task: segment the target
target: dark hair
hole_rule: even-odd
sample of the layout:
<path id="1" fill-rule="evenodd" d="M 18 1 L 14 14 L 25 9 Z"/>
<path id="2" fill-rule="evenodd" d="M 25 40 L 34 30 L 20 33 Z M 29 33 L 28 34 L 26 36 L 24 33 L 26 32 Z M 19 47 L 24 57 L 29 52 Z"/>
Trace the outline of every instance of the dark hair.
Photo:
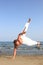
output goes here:
<path id="1" fill-rule="evenodd" d="M 13 41 L 15 49 L 16 47 L 17 49 L 17 43 L 16 45 L 17 39 Z"/>
<path id="2" fill-rule="evenodd" d="M 15 44 L 17 41 L 18 40 L 14 40 L 13 43 Z"/>

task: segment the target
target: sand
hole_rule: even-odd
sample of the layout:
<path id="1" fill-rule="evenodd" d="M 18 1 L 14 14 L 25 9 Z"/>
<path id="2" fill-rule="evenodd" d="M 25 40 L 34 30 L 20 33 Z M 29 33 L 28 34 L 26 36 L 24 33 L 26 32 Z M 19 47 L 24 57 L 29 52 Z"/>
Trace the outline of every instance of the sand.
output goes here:
<path id="1" fill-rule="evenodd" d="M 0 65 L 43 65 L 43 55 L 36 55 L 38 56 L 34 55 L 36 56 L 16 56 L 16 59 L 14 60 L 13 61 L 12 56 L 0 56 Z"/>

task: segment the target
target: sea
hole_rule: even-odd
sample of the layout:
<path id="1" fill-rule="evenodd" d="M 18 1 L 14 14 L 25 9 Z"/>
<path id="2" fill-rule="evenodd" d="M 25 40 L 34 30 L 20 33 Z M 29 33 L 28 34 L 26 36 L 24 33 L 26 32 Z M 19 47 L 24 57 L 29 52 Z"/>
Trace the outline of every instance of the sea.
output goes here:
<path id="1" fill-rule="evenodd" d="M 43 55 L 43 42 L 41 42 L 40 48 L 36 48 L 38 47 L 36 45 L 32 46 L 20 45 L 17 50 L 17 55 Z M 0 42 L 0 55 L 13 55 L 14 47 L 14 46 L 13 42 Z"/>

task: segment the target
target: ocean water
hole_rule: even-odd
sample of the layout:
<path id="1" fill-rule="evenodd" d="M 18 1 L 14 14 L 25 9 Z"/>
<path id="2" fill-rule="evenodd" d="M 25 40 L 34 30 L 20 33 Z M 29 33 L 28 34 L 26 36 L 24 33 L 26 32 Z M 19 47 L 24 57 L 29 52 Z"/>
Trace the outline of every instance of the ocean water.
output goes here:
<path id="1" fill-rule="evenodd" d="M 43 55 L 43 42 L 41 42 L 40 49 L 36 47 L 38 46 L 34 45 L 36 46 L 30 46 L 22 45 L 18 47 L 17 51 L 17 55 Z M 14 47 L 13 42 L 0 42 L 0 55 L 13 55 L 13 53 Z"/>

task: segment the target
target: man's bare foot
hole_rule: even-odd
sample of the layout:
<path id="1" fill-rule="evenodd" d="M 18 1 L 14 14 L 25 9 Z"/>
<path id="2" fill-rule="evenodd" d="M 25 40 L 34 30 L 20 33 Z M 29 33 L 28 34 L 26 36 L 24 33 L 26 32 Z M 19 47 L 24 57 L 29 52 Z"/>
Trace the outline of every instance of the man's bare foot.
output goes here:
<path id="1" fill-rule="evenodd" d="M 40 42 L 37 42 L 37 48 L 40 49 Z"/>
<path id="2" fill-rule="evenodd" d="M 28 24 L 31 20 L 29 17 Z"/>

